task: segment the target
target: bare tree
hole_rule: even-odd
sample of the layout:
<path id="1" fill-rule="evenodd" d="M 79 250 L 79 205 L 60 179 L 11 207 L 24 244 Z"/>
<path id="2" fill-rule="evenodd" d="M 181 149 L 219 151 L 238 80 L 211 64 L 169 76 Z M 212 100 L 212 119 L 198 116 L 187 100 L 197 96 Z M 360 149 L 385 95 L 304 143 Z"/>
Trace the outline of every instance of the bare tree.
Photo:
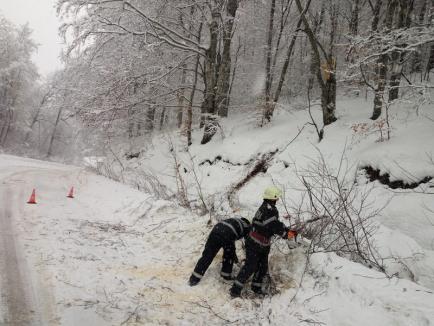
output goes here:
<path id="1" fill-rule="evenodd" d="M 321 89 L 321 104 L 323 115 L 323 121 L 324 125 L 328 125 L 337 120 L 335 115 L 336 103 L 336 59 L 333 55 L 335 36 L 337 25 L 337 16 L 339 11 L 337 6 L 332 5 L 330 10 L 331 28 L 329 47 L 328 51 L 326 51 L 313 31 L 304 11 L 300 0 L 296 0 L 297 6 L 303 21 L 306 33 L 313 51 L 313 60 L 315 68 L 315 74 Z M 323 64 L 321 58 L 324 55 L 325 61 Z"/>
<path id="2" fill-rule="evenodd" d="M 349 26 L 350 33 L 353 35 L 357 35 L 358 34 L 359 24 L 360 4 L 360 0 L 352 0 L 351 3 L 351 16 Z"/>
<path id="3" fill-rule="evenodd" d="M 38 77 L 37 71 L 35 65 L 31 62 L 31 57 L 37 46 L 31 38 L 31 31 L 27 24 L 19 28 L 0 16 L 0 146 L 4 147 L 12 131 L 19 138 L 23 139 L 25 124 L 24 112 L 31 104 L 29 98 L 33 88 L 34 82 Z"/>
<path id="4" fill-rule="evenodd" d="M 299 18 L 294 31 L 287 46 L 282 67 L 279 76 L 277 85 L 273 95 L 274 82 L 277 72 L 277 62 L 279 57 L 279 53 L 282 47 L 282 40 L 286 29 L 290 20 L 291 9 L 293 4 L 292 0 L 282 0 L 278 20 L 278 31 L 273 52 L 273 43 L 275 26 L 276 5 L 276 1 L 271 1 L 267 34 L 266 67 L 265 71 L 266 75 L 264 95 L 265 100 L 261 125 L 271 121 L 276 105 L 280 98 L 285 80 L 286 80 L 290 61 L 293 54 L 295 45 L 302 22 L 301 16 Z M 311 0 L 308 0 L 302 12 L 306 13 L 310 6 Z"/>
<path id="5" fill-rule="evenodd" d="M 406 60 L 407 52 L 397 50 L 392 52 L 390 56 L 391 66 L 391 72 L 389 82 L 389 88 L 388 101 L 391 102 L 398 99 L 400 82 L 401 82 L 401 78 L 404 61 Z M 411 18 L 414 6 L 414 1 L 399 0 L 399 9 L 397 13 L 397 18 L 395 24 L 395 29 L 409 28 L 411 23 Z M 405 47 L 405 44 L 399 47 Z"/>
<path id="6" fill-rule="evenodd" d="M 210 45 L 206 51 L 205 72 L 205 87 L 204 100 L 202 104 L 202 111 L 205 115 L 204 132 L 201 144 L 207 144 L 217 132 L 218 126 L 216 115 L 225 117 L 228 113 L 228 97 L 230 86 L 231 60 L 231 49 L 234 23 L 239 4 L 239 0 L 228 0 L 226 4 L 226 11 L 224 16 L 222 17 L 221 11 L 225 4 L 221 1 L 218 6 L 214 7 L 212 13 L 212 20 L 210 24 Z M 222 34 L 222 54 L 218 53 L 219 33 L 219 21 L 223 19 Z"/>

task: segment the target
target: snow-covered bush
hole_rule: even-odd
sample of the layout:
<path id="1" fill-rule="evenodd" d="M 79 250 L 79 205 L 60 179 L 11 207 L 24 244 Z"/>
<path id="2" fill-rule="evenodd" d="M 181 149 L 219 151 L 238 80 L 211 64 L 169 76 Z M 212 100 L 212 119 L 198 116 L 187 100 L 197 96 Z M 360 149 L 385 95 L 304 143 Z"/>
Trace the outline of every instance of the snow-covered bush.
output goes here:
<path id="1" fill-rule="evenodd" d="M 358 185 L 345 161 L 343 155 L 338 168 L 335 172 L 327 163 L 320 152 L 318 158 L 310 161 L 308 165 L 297 173 L 304 187 L 305 193 L 298 209 L 300 219 L 310 221 L 307 223 L 298 221 L 298 225 L 303 235 L 311 239 L 309 253 L 324 252 L 334 252 L 353 261 L 384 271 L 383 264 L 373 242 L 373 236 L 377 228 L 373 218 L 384 208 L 374 204 L 374 200 L 371 195 L 372 186 Z"/>

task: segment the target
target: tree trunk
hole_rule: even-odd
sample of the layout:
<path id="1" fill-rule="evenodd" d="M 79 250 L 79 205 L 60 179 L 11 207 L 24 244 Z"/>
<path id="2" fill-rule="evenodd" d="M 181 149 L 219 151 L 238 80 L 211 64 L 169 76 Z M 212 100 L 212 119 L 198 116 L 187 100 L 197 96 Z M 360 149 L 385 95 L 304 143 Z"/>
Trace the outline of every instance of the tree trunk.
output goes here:
<path id="1" fill-rule="evenodd" d="M 427 64 L 425 70 L 424 79 L 427 81 L 431 80 L 430 79 L 430 72 L 433 68 L 434 70 L 434 44 L 431 44 L 430 48 L 429 49 L 429 54 Z M 429 23 L 429 27 L 433 25 L 432 16 L 431 12 L 429 16 L 431 18 Z M 434 0 L 431 0 L 431 7 L 434 8 Z"/>
<path id="2" fill-rule="evenodd" d="M 374 92 L 374 104 L 373 113 L 371 117 L 372 120 L 376 120 L 381 116 L 384 97 L 384 93 L 386 84 L 387 72 L 388 71 L 387 66 L 389 62 L 389 58 L 387 54 L 381 54 L 377 62 L 377 86 Z M 389 0 L 387 8 L 386 16 L 385 21 L 385 33 L 392 28 L 393 19 L 397 5 L 397 0 Z M 374 20 L 376 19 L 374 16 Z"/>
<path id="3" fill-rule="evenodd" d="M 324 0 L 321 4 L 321 8 L 319 14 L 319 16 L 317 12 L 314 21 L 314 25 L 312 30 L 314 34 L 314 35 L 316 39 L 321 29 L 321 26 L 324 20 L 325 8 L 325 2 Z M 316 74 L 317 66 L 317 62 L 313 59 L 315 56 L 312 49 L 311 62 L 309 68 L 310 76 L 309 74 L 308 84 L 308 88 L 310 91 L 313 87 Z"/>
<path id="4" fill-rule="evenodd" d="M 220 14 L 217 9 L 212 12 L 212 20 L 209 25 L 210 33 L 210 43 L 209 47 L 206 51 L 204 66 L 204 85 L 205 83 L 204 98 L 201 107 L 202 116 L 204 127 L 204 132 L 201 144 L 205 144 L 209 142 L 215 134 L 216 132 L 217 123 L 215 115 L 215 93 L 217 74 L 217 56 L 218 34 L 218 23 L 220 16 Z"/>
<path id="5" fill-rule="evenodd" d="M 29 129 L 30 129 L 26 134 L 24 142 L 26 143 L 27 142 L 29 138 L 31 133 L 34 126 L 38 120 L 40 113 L 41 110 L 51 95 L 51 90 L 44 94 L 35 114 L 33 115 L 32 120 L 30 124 Z"/>
<path id="6" fill-rule="evenodd" d="M 266 64 L 266 68 L 265 97 L 264 120 L 266 122 L 270 122 L 273 114 L 274 109 L 274 105 L 270 102 L 271 98 L 271 84 L 272 74 L 271 70 L 272 50 L 273 34 L 276 0 L 272 0 L 271 2 L 268 28 L 267 39 Z"/>
<path id="7" fill-rule="evenodd" d="M 187 72 L 187 64 L 183 64 L 182 68 L 181 83 L 181 87 L 177 92 L 178 105 L 177 120 L 177 127 L 180 128 L 182 127 L 183 117 L 183 113 L 185 109 L 184 107 L 185 97 L 185 88 Z"/>
<path id="8" fill-rule="evenodd" d="M 360 11 L 359 4 L 360 6 L 359 1 L 361 0 L 353 0 L 351 12 L 351 17 L 350 21 L 349 28 L 351 35 L 355 36 L 358 35 L 358 31 L 359 15 L 359 9 Z"/>
<path id="9" fill-rule="evenodd" d="M 197 55 L 195 64 L 194 68 L 194 72 L 192 88 L 190 95 L 189 101 L 187 106 L 185 124 L 185 130 L 187 138 L 187 146 L 190 146 L 192 143 L 192 134 L 193 112 L 193 107 L 195 95 L 197 87 L 199 71 L 200 59 L 200 55 Z M 203 24 L 201 22 L 199 26 L 199 31 L 197 37 L 197 42 L 200 43 Z M 192 15 L 194 12 L 192 10 Z"/>
<path id="10" fill-rule="evenodd" d="M 426 45 L 422 45 L 424 46 L 419 46 L 417 51 L 412 52 L 411 56 L 412 54 L 410 73 L 414 73 L 417 72 L 421 73 L 422 71 L 422 57 L 421 53 L 426 49 Z M 425 15 L 427 12 L 427 4 L 428 0 L 423 0 L 419 5 L 419 6 L 414 8 L 415 12 L 417 9 L 418 13 L 416 17 L 417 17 L 417 21 L 419 25 L 423 24 L 425 19 Z"/>
<path id="11" fill-rule="evenodd" d="M 209 142 L 215 134 L 219 126 L 216 117 L 216 113 L 220 116 L 228 116 L 228 98 L 230 83 L 231 61 L 231 54 L 232 32 L 234 24 L 234 20 L 238 9 L 239 0 L 228 0 L 226 6 L 226 11 L 227 17 L 223 24 L 223 49 L 221 58 L 217 50 L 218 41 L 218 31 L 219 27 L 218 22 L 221 18 L 217 9 L 212 13 L 212 21 L 210 25 L 210 45 L 206 52 L 205 75 L 206 83 L 204 98 L 202 105 L 202 110 L 205 114 L 205 121 L 204 132 L 201 144 L 205 144 Z"/>
<path id="12" fill-rule="evenodd" d="M 10 109 L 8 109 L 7 111 L 6 109 L 5 120 L 0 133 L 0 144 L 3 148 L 5 146 L 6 142 L 10 129 L 13 119 L 13 111 Z"/>
<path id="13" fill-rule="evenodd" d="M 295 33 L 292 38 L 287 50 L 284 63 L 281 72 L 279 80 L 279 83 L 275 92 L 273 102 L 276 103 L 278 102 L 283 86 L 289 66 L 290 60 L 293 53 L 293 51 L 297 37 L 297 33 Z M 300 27 L 302 23 L 302 19 L 300 18 L 297 24 L 296 30 L 298 30 Z M 311 1 L 312 0 L 308 0 L 308 5 L 307 3 L 306 8 L 308 8 Z"/>
<path id="14" fill-rule="evenodd" d="M 135 122 L 134 112 L 134 108 L 130 108 L 127 110 L 128 122 L 128 138 L 131 139 L 133 138 L 135 134 L 134 132 Z"/>
<path id="15" fill-rule="evenodd" d="M 329 125 L 338 119 L 335 117 L 336 101 L 336 88 L 335 65 L 335 60 L 330 53 L 329 58 L 327 58 L 326 67 L 328 74 L 324 82 L 321 72 L 321 59 L 318 46 L 318 39 L 311 28 L 301 5 L 300 0 L 296 0 L 297 6 L 301 15 L 305 28 L 305 32 L 307 33 L 313 52 L 313 61 L 318 82 L 321 88 L 321 103 L 323 114 L 323 119 L 324 125 Z M 333 43 L 333 34 L 330 42 Z"/>
<path id="16" fill-rule="evenodd" d="M 293 36 L 287 50 L 286 56 L 285 57 L 285 61 L 281 71 L 279 82 L 275 93 L 273 103 L 277 103 L 280 97 L 281 92 L 285 79 L 293 51 L 297 37 L 297 32 L 293 34 Z M 296 27 L 296 31 L 298 31 L 300 28 L 303 21 L 300 14 L 300 17 L 297 23 Z M 302 13 L 306 13 L 310 6 L 311 0 L 308 0 L 305 7 Z"/>
<path id="17" fill-rule="evenodd" d="M 187 115 L 186 119 L 185 126 L 187 137 L 187 143 L 189 147 L 192 143 L 192 133 L 193 107 L 194 99 L 197 86 L 198 76 L 198 71 L 200 60 L 200 56 L 198 55 L 196 59 L 194 78 L 192 89 L 190 96 L 189 102 L 187 108 Z"/>
<path id="18" fill-rule="evenodd" d="M 223 49 L 220 66 L 219 67 L 217 86 L 216 103 L 218 115 L 222 117 L 228 117 L 228 112 L 229 94 L 231 75 L 231 48 L 233 32 L 233 28 L 236 14 L 239 4 L 239 0 L 230 0 L 227 4 L 227 17 L 223 27 Z"/>
<path id="19" fill-rule="evenodd" d="M 14 121 L 14 112 L 12 108 L 14 108 L 16 104 L 18 97 L 18 93 L 11 95 L 9 103 L 7 96 L 7 90 L 5 90 L 4 95 L 5 93 L 5 97 L 4 104 L 5 102 L 6 113 L 5 122 L 0 133 L 0 146 L 5 146 L 7 138 L 8 137 L 11 126 Z M 11 85 L 11 86 L 12 91 L 15 87 Z"/>
<path id="20" fill-rule="evenodd" d="M 376 120 L 381 115 L 382 109 L 384 89 L 385 80 L 387 71 L 386 67 L 387 61 L 387 56 L 382 54 L 377 61 L 377 72 L 376 74 L 378 79 L 377 82 L 377 87 L 375 91 L 374 98 L 374 105 L 373 112 L 371 118 L 372 120 Z M 383 2 L 382 0 L 377 0 L 377 1 L 373 10 L 373 18 L 371 28 L 372 32 L 374 33 L 378 31 L 378 25 L 380 17 L 380 13 Z"/>
<path id="21" fill-rule="evenodd" d="M 391 74 L 389 82 L 389 92 L 388 101 L 391 102 L 399 98 L 399 88 L 401 80 L 403 64 L 405 60 L 406 53 L 397 50 L 392 52 L 391 59 L 392 64 L 391 69 Z M 410 27 L 411 23 L 411 16 L 413 9 L 413 0 L 410 4 L 407 0 L 399 0 L 400 6 L 398 20 L 395 27 L 399 29 L 406 27 Z M 402 45 L 405 46 L 405 44 Z"/>
<path id="22" fill-rule="evenodd" d="M 148 108 L 146 112 L 145 125 L 145 132 L 148 133 L 152 133 L 154 129 L 155 112 L 156 110 L 155 104 L 151 104 L 149 108 Z"/>
<path id="23" fill-rule="evenodd" d="M 427 64 L 425 71 L 425 77 L 424 79 L 428 81 L 429 79 L 429 75 L 431 70 L 434 69 L 434 43 L 430 48 L 430 52 Z"/>
<path id="24" fill-rule="evenodd" d="M 371 118 L 372 120 L 376 120 L 381 116 L 383 103 L 383 99 L 386 82 L 387 68 L 388 56 L 383 54 L 379 58 L 377 62 L 377 86 L 375 90 L 374 101 L 374 105 L 373 112 Z"/>
<path id="25" fill-rule="evenodd" d="M 163 107 L 161 111 L 160 117 L 159 128 L 161 130 L 163 130 L 164 126 L 165 119 L 166 115 L 166 107 Z M 181 112 L 181 116 L 182 118 L 182 114 Z M 179 115 L 179 110 L 178 113 Z M 179 116 L 178 117 L 179 119 Z"/>
<path id="26" fill-rule="evenodd" d="M 57 115 L 56 119 L 51 136 L 48 150 L 47 151 L 47 157 L 50 157 L 52 154 L 53 147 L 55 136 L 57 129 L 58 123 L 59 123 L 62 111 L 62 107 L 60 107 Z"/>
<path id="27" fill-rule="evenodd" d="M 383 2 L 383 0 L 377 0 L 374 8 L 373 9 L 373 18 L 372 22 L 371 27 L 372 32 L 377 32 L 378 30 L 378 25 L 380 17 L 380 13 Z"/>
<path id="28" fill-rule="evenodd" d="M 237 67 L 239 57 L 239 53 L 242 47 L 241 43 L 241 39 L 239 37 L 239 43 L 235 56 L 235 62 L 234 62 L 232 71 L 230 84 L 228 94 L 228 108 L 230 105 L 231 96 L 235 78 L 236 77 Z"/>
<path id="29" fill-rule="evenodd" d="M 334 57 L 328 61 L 327 66 L 328 71 L 327 76 L 325 83 L 324 88 L 321 93 L 321 104 L 323 112 L 323 120 L 324 126 L 328 125 L 336 121 L 337 119 L 335 115 L 336 107 L 336 63 Z"/>

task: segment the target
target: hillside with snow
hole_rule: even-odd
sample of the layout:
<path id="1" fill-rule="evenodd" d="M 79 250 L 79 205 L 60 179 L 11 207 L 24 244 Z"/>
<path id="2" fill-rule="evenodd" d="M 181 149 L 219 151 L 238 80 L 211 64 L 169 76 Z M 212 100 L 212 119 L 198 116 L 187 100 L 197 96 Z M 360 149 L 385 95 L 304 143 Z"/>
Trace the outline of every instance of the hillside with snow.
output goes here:
<path id="1" fill-rule="evenodd" d="M 392 111 L 390 141 L 378 125 L 367 119 L 369 108 L 363 99 L 349 99 L 338 103 L 338 121 L 325 129 L 324 139 L 320 142 L 305 110 L 280 110 L 275 121 L 261 129 L 256 129 L 254 119 L 242 114 L 223 122 L 221 133 L 206 145 L 192 145 L 189 151 L 169 134 L 158 134 L 138 158 L 126 159 L 125 151 L 115 158 L 87 158 L 87 168 L 68 166 L 0 154 L 0 207 L 3 247 L 0 251 L 1 285 L 0 323 L 10 325 L 364 325 L 434 325 L 434 182 L 425 178 L 434 176 L 433 122 L 403 106 Z M 285 191 L 278 208 L 282 216 L 287 211 L 293 218 L 287 224 L 308 219 L 310 214 L 303 207 L 307 195 L 303 183 L 320 163 L 332 174 L 341 177 L 367 198 L 364 210 L 378 213 L 371 216 L 373 245 L 384 267 L 384 272 L 330 251 L 307 254 L 311 238 L 301 236 L 297 248 L 291 249 L 285 240 L 275 239 L 270 256 L 268 295 L 263 298 L 254 296 L 247 286 L 241 298 L 231 299 L 228 293 L 231 283 L 220 279 L 220 252 L 199 285 L 190 288 L 187 282 L 213 224 L 223 218 L 238 215 L 251 219 L 260 204 L 263 189 L 273 183 Z M 250 179 L 228 200 L 228 192 L 251 171 L 258 159 L 268 153 L 275 153 L 260 172 Z M 366 173 L 368 167 L 390 177 L 375 180 Z M 36 205 L 26 203 L 32 189 L 36 189 Z M 75 199 L 65 197 L 72 185 L 75 190 Z M 237 242 L 238 257 L 243 257 L 242 242 Z M 122 182 L 116 182 L 94 172 L 98 171 Z M 319 119 L 321 113 L 314 108 L 314 118 Z M 399 186 L 420 183 L 405 190 Z"/>

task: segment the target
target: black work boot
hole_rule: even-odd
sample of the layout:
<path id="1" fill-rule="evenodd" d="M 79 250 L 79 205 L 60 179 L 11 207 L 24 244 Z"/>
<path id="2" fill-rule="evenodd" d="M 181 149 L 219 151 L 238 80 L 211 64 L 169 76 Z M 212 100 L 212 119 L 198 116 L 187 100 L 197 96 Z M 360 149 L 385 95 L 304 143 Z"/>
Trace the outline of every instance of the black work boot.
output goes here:
<path id="1" fill-rule="evenodd" d="M 263 295 L 267 294 L 262 290 L 262 287 L 258 286 L 251 286 L 251 290 L 256 294 L 259 295 Z"/>
<path id="2" fill-rule="evenodd" d="M 231 288 L 230 290 L 230 294 L 232 298 L 236 298 L 241 297 L 241 294 L 242 288 L 234 284 Z"/>
<path id="3" fill-rule="evenodd" d="M 201 279 L 193 275 L 191 275 L 189 280 L 189 284 L 190 286 L 194 286 L 198 284 L 199 283 Z"/>

